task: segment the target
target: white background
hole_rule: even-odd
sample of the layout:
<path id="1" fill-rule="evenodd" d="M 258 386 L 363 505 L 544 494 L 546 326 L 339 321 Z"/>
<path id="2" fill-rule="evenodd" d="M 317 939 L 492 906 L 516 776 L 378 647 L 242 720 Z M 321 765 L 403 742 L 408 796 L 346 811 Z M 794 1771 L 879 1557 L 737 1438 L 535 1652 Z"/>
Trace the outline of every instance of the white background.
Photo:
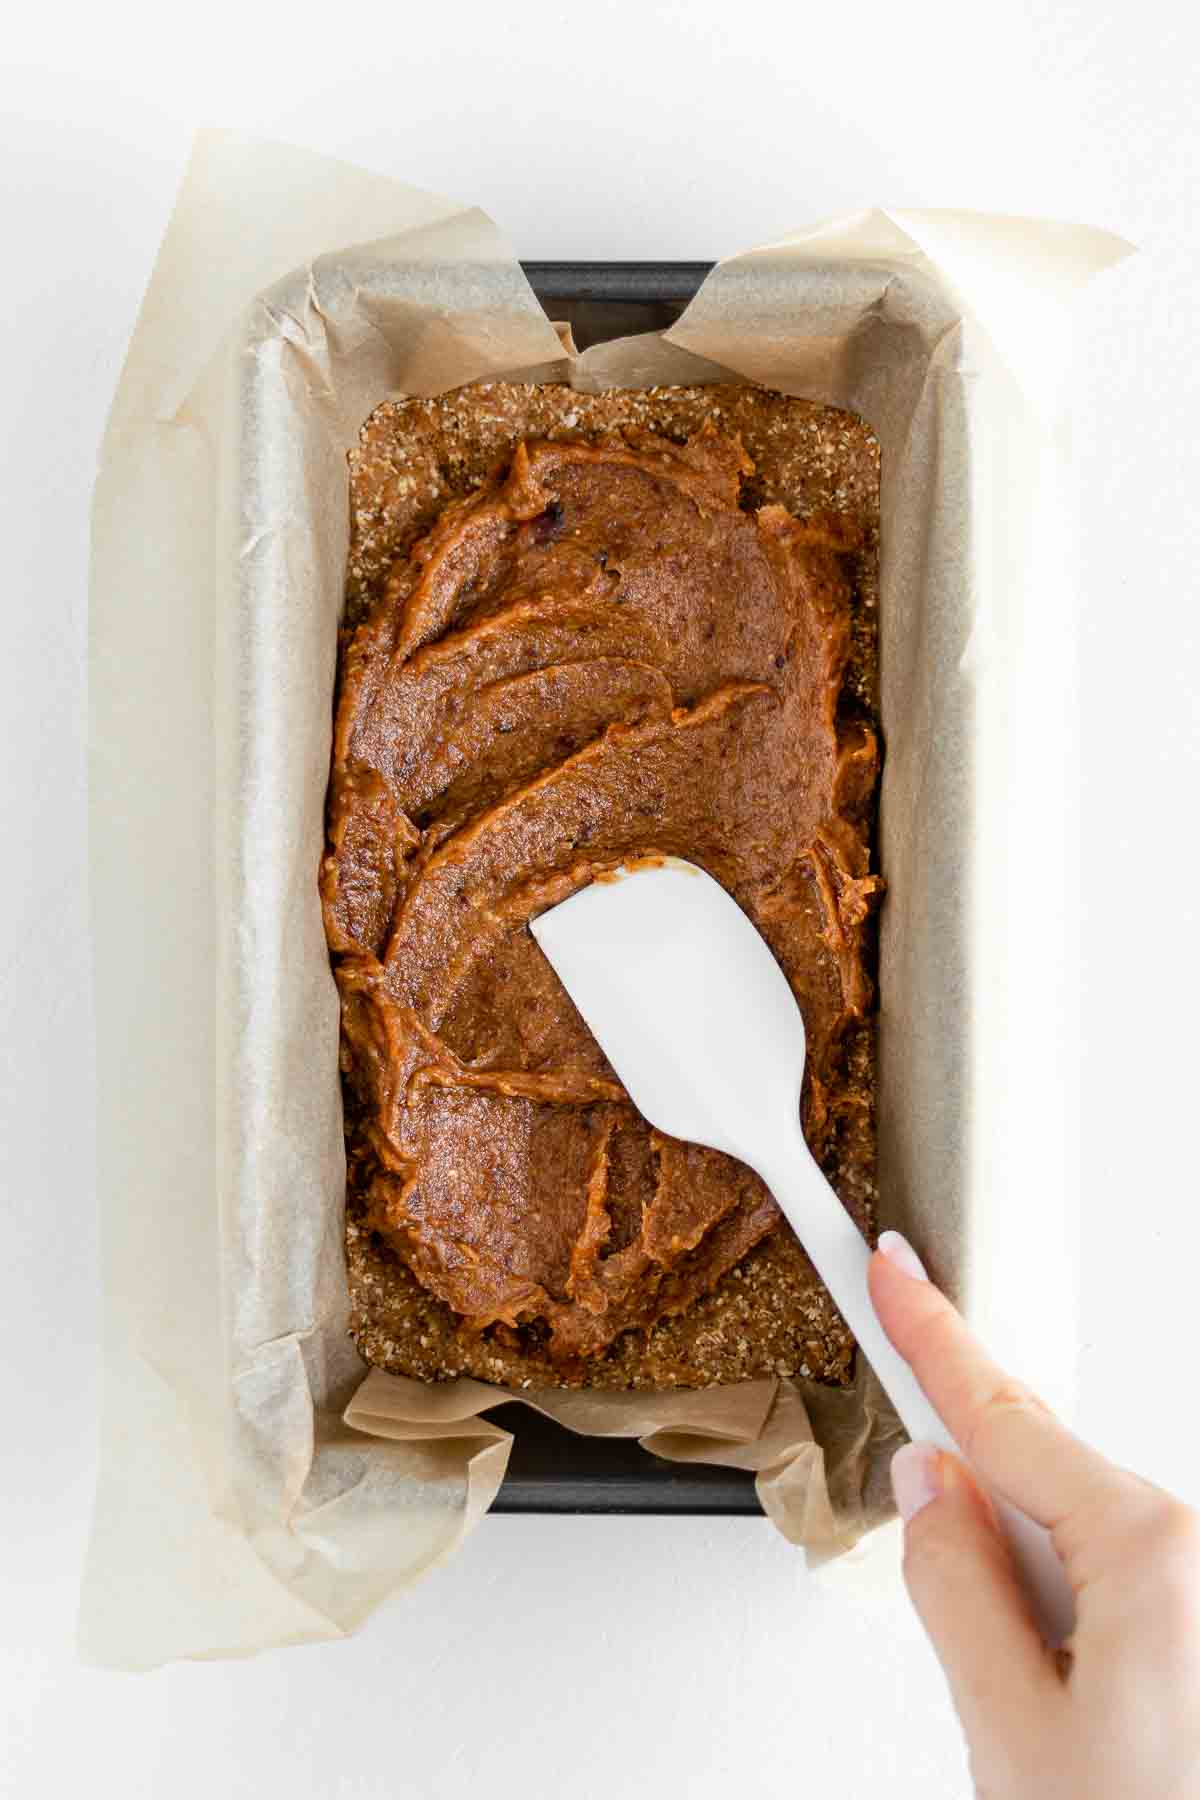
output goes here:
<path id="1" fill-rule="evenodd" d="M 675 4 L 380 6 L 356 0 L 334 9 L 226 7 L 28 7 L 0 42 L 0 270 L 5 292 L 0 501 L 3 643 L 0 665 L 0 1167 L 3 1171 L 0 1388 L 0 1791 L 23 1796 L 420 1796 L 568 1791 L 575 1797 L 830 1793 L 959 1796 L 969 1791 L 952 1714 L 898 1582 L 806 1577 L 797 1557 L 756 1521 L 488 1520 L 461 1557 L 347 1643 L 125 1678 L 78 1668 L 70 1640 L 92 1477 L 96 1316 L 91 1027 L 85 884 L 84 666 L 87 503 L 105 409 L 196 124 L 235 124 L 336 154 L 486 207 L 527 257 L 711 257 L 874 201 L 1080 217 L 1128 235 L 1147 253 L 1097 284 L 1082 306 L 1073 384 L 1082 538 L 1083 775 L 1078 817 L 1063 822 L 1081 841 L 1083 1288 L 1079 1424 L 1116 1456 L 1200 1499 L 1200 1446 L 1179 1424 L 1176 1366 L 1192 1357 L 1197 1221 L 1194 1133 L 1200 645 L 1195 568 L 1197 357 L 1198 27 L 1191 9 L 1037 0 L 982 10 L 921 0 L 886 7 Z M 467 1699 L 474 1723 L 457 1733 L 447 1722 Z"/>

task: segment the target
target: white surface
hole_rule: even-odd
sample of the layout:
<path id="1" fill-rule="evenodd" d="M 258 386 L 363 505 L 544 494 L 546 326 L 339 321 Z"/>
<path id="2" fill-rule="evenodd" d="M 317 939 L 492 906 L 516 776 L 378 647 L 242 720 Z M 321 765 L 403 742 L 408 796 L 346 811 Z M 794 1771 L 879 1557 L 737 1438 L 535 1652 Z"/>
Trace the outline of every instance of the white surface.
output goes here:
<path id="1" fill-rule="evenodd" d="M 884 10 L 632 5 L 353 9 L 313 16 L 307 36 L 273 9 L 83 9 L 73 2 L 8 25 L 0 89 L 7 340 L 0 504 L 6 560 L 1 688 L 4 1003 L 0 1019 L 0 1140 L 8 1232 L 0 1272 L 0 1383 L 11 1434 L 0 1483 L 0 1789 L 41 1800 L 84 1784 L 93 1796 L 460 1796 L 484 1777 L 501 1800 L 555 1782 L 579 1796 L 727 1795 L 734 1780 L 762 1797 L 824 1791 L 958 1797 L 969 1791 L 954 1725 L 933 1663 L 896 1583 L 859 1575 L 809 1579 L 789 1549 L 751 1521 L 489 1520 L 459 1560 L 348 1643 L 126 1679 L 77 1669 L 70 1644 L 93 1442 L 94 1271 L 82 691 L 87 497 L 106 404 L 195 123 L 235 123 L 349 157 L 487 206 L 526 256 L 708 256 L 874 200 L 1078 216 L 1125 233 L 1150 253 L 1101 282 L 1084 307 L 1074 385 L 1082 510 L 1084 745 L 1080 830 L 1084 1234 L 1080 1425 L 1122 1460 L 1200 1499 L 1200 1446 L 1179 1427 L 1175 1365 L 1190 1355 L 1197 1226 L 1192 1080 L 1200 861 L 1192 834 L 1200 750 L 1193 536 L 1200 380 L 1190 341 L 1200 303 L 1194 199 L 1200 162 L 1193 84 L 1200 25 L 1180 8 L 1027 3 L 971 18 L 947 2 Z M 475 1719 L 459 1734 L 445 1725 L 465 1693 Z M 702 137 L 686 177 L 671 172 L 690 136 Z M 975 31 L 982 78 L 966 89 Z"/>

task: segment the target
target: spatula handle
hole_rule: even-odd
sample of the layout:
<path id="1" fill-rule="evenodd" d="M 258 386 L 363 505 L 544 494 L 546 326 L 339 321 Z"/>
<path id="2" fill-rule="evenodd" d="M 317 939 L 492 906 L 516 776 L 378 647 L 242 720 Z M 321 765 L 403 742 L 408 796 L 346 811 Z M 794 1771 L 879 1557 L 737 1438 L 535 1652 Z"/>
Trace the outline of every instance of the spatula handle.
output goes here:
<path id="1" fill-rule="evenodd" d="M 962 1457 L 961 1451 L 923 1391 L 910 1368 L 891 1343 L 877 1317 L 867 1286 L 871 1251 L 801 1141 L 788 1165 L 761 1171 L 913 1441 L 928 1442 Z M 1074 1628 L 1074 1597 L 1048 1531 L 992 1491 L 992 1503 L 1048 1642 L 1057 1648 Z"/>

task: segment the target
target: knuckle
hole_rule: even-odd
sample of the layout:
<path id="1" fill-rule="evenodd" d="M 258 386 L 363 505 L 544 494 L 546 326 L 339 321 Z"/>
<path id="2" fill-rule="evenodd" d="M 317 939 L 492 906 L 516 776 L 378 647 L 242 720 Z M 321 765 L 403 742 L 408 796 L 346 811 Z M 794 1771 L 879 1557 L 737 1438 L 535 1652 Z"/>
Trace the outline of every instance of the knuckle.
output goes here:
<path id="1" fill-rule="evenodd" d="M 1200 1636 L 1200 1515 L 1172 1497 L 1165 1497 L 1139 1531 L 1136 1589 L 1143 1605 L 1152 1605 L 1156 1634 L 1161 1644 L 1184 1643 L 1193 1647 Z"/>
<path id="2" fill-rule="evenodd" d="M 1145 1530 L 1145 1552 L 1169 1575 L 1187 1578 L 1194 1584 L 1200 1577 L 1200 1514 L 1173 1497 L 1164 1495 L 1157 1504 Z"/>
<path id="3" fill-rule="evenodd" d="M 963 1450 L 968 1461 L 975 1462 L 985 1456 L 989 1443 L 1009 1429 L 1013 1421 L 1023 1419 L 1034 1413 L 1049 1417 L 1047 1406 L 1023 1383 L 1006 1375 L 996 1384 L 975 1409 L 964 1432 Z"/>

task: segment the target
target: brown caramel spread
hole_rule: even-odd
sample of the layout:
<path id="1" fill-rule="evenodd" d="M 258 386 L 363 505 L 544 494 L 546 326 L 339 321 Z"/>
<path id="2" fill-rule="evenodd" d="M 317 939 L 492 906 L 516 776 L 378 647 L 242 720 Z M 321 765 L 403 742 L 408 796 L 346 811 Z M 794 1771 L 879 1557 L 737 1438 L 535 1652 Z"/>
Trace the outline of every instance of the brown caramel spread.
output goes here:
<path id="1" fill-rule="evenodd" d="M 754 505 L 756 467 L 736 429 L 578 429 L 582 397 L 557 389 L 576 429 L 508 437 L 499 465 L 363 584 L 360 622 L 343 637 L 322 887 L 328 937 L 340 990 L 349 1162 L 348 1226 L 356 1335 L 371 1360 L 418 1375 L 470 1372 L 510 1384 L 665 1385 L 765 1372 L 755 1358 L 778 1347 L 778 1324 L 735 1366 L 703 1353 L 720 1290 L 755 1285 L 747 1254 L 771 1236 L 789 1245 L 775 1289 L 806 1297 L 789 1320 L 794 1371 L 842 1378 L 851 1344 L 760 1179 L 732 1158 L 661 1136 L 634 1109 L 528 930 L 529 919 L 624 860 L 674 853 L 704 865 L 749 912 L 789 976 L 805 1017 L 810 1052 L 802 1107 L 808 1140 L 866 1226 L 873 1150 L 868 917 L 879 883 L 868 864 L 877 769 L 870 663 L 854 625 L 870 526 L 850 509 Z M 488 388 L 449 398 L 478 411 Z"/>

